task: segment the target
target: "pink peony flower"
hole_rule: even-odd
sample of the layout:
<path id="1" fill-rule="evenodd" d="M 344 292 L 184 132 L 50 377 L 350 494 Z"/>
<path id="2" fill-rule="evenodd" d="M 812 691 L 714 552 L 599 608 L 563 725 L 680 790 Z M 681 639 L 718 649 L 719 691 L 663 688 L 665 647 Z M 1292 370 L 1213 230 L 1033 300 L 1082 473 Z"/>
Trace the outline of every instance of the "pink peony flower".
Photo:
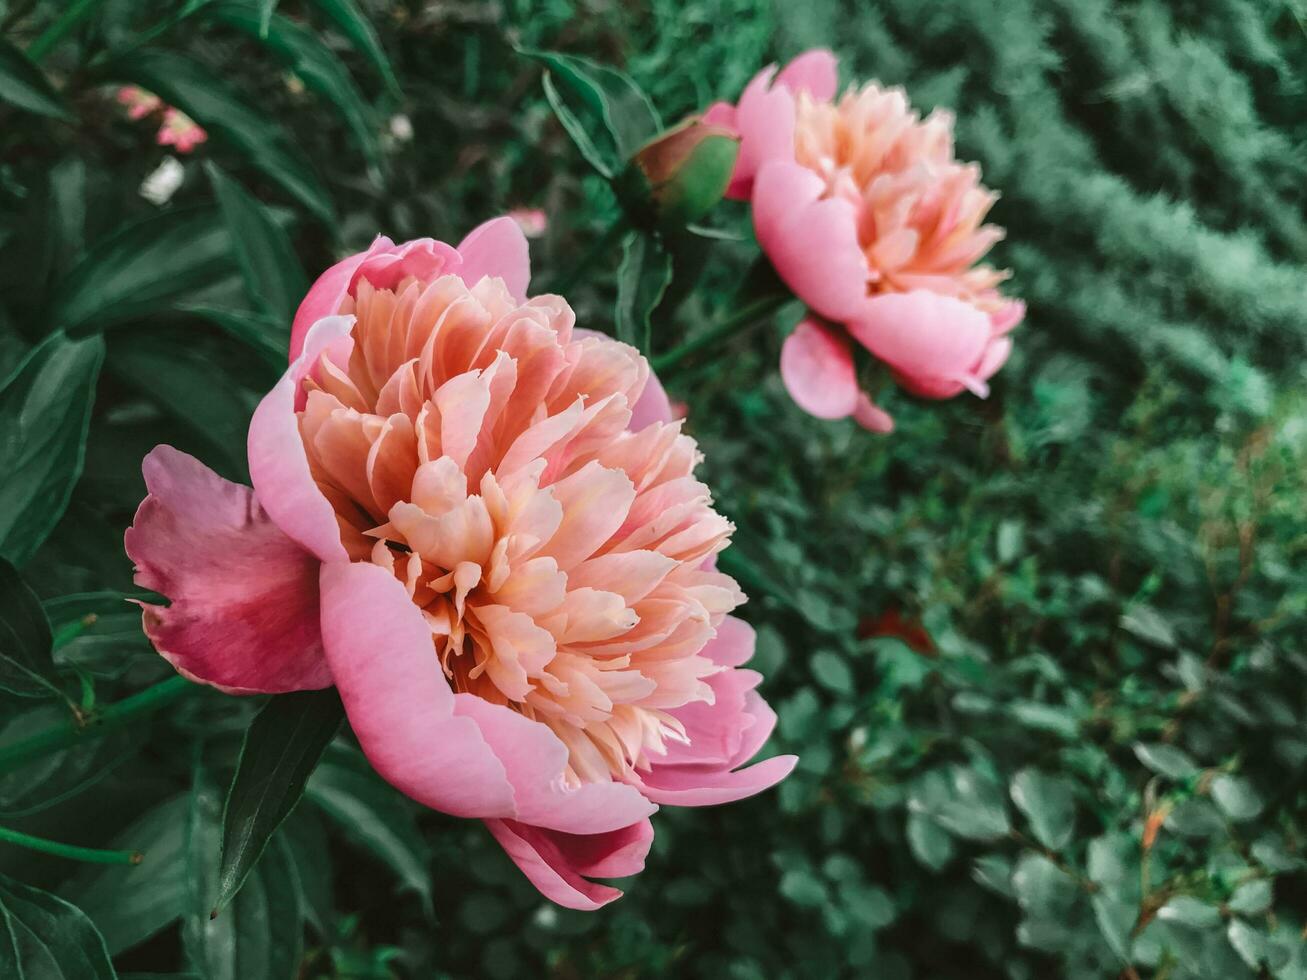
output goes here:
<path id="1" fill-rule="evenodd" d="M 923 397 L 948 398 L 966 389 L 984 397 L 987 379 L 1004 364 L 1012 347 L 1007 334 L 1024 317 L 1024 304 L 1001 296 L 998 287 L 1008 274 L 978 263 L 1003 232 L 982 222 L 997 196 L 981 184 L 979 167 L 954 159 L 951 115 L 937 111 L 923 121 L 911 108 L 903 91 L 869 83 L 836 97 L 836 60 L 830 52 L 815 49 L 798 57 L 778 73 L 773 66 L 756 75 L 735 106 L 718 102 L 704 117 L 739 132 L 742 147 L 727 195 L 751 201 L 757 238 L 779 275 L 816 315 L 788 338 L 781 365 L 784 382 L 801 407 L 823 418 L 853 416 L 870 428 L 888 432 L 891 420 L 858 389 L 846 333 L 890 367 L 903 387 Z"/>
<path id="2" fill-rule="evenodd" d="M 134 120 L 138 120 L 159 110 L 163 104 L 159 97 L 136 86 L 124 86 L 118 89 L 116 96 L 117 101 L 128 108 L 128 117 Z"/>
<path id="3" fill-rule="evenodd" d="M 659 804 L 695 806 L 738 800 L 775 784 L 792 770 L 794 757 L 777 757 L 740 769 L 766 741 L 776 717 L 754 690 L 761 677 L 741 667 L 753 653 L 753 630 L 729 614 L 744 598 L 734 581 L 712 566 L 733 531 L 692 473 L 699 457 L 635 348 L 573 328 L 573 311 L 556 295 L 525 299 L 529 273 L 525 238 L 511 217 L 476 228 L 457 248 L 427 238 L 397 246 L 385 238 L 328 270 L 310 289 L 294 320 L 290 369 L 256 409 L 248 436 L 252 489 L 227 482 L 190 457 L 161 445 L 144 460 L 148 494 L 125 538 L 139 584 L 168 596 L 169 606 L 144 605 L 144 627 L 155 647 L 183 675 L 234 694 L 337 687 L 359 744 L 380 774 L 415 800 L 452 815 L 479 818 L 543 895 L 569 908 L 595 909 L 621 894 L 587 878 L 627 876 L 641 869 L 653 835 L 649 818 Z"/>
<path id="4" fill-rule="evenodd" d="M 189 153 L 198 145 L 208 140 L 206 131 L 185 114 L 173 107 L 167 107 L 164 112 L 162 125 L 156 138 L 159 145 L 173 145 L 179 153 Z"/>

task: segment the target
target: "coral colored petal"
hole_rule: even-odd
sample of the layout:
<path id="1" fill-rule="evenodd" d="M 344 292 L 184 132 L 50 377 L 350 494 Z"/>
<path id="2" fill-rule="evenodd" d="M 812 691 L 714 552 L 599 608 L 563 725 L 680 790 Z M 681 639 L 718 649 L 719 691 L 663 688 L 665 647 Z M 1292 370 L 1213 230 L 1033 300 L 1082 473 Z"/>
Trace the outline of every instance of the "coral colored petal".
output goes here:
<path id="1" fill-rule="evenodd" d="M 817 174 L 794 162 L 772 161 L 759 170 L 752 198 L 754 222 L 758 240 L 779 276 L 812 309 L 827 319 L 844 323 L 860 313 L 867 302 L 867 265 L 857 238 L 857 217 L 852 203 L 839 198 L 821 198 L 826 186 Z"/>
<path id="2" fill-rule="evenodd" d="M 315 323 L 307 335 L 301 356 L 294 361 L 278 383 L 261 401 L 252 418 L 248 438 L 248 459 L 251 479 L 260 503 L 275 523 L 290 537 L 322 561 L 337 561 L 346 559 L 334 510 L 313 480 L 295 412 L 296 397 L 300 382 L 322 351 L 334 342 L 348 336 L 353 323 L 353 316 L 330 316 Z"/>
<path id="3" fill-rule="evenodd" d="M 136 584 L 168 596 L 169 607 L 144 604 L 144 629 L 158 651 L 184 676 L 232 693 L 281 692 L 329 687 L 333 680 L 323 655 L 318 618 L 318 561 L 283 533 L 266 515 L 249 488 L 224 480 L 195 459 L 167 446 L 159 446 L 146 456 L 142 467 L 149 492 L 125 535 L 126 551 L 136 565 Z"/>
<path id="4" fill-rule="evenodd" d="M 847 339 L 833 329 L 810 318 L 800 322 L 783 344 L 780 362 L 781 377 L 792 398 L 805 411 L 818 418 L 831 419 L 847 417 L 855 410 L 859 393 L 852 354 Z"/>
<path id="5" fill-rule="evenodd" d="M 858 404 L 854 412 L 854 418 L 863 428 L 876 433 L 887 434 L 893 431 L 894 425 L 892 417 L 877 405 L 864 392 L 859 392 Z"/>
<path id="6" fill-rule="evenodd" d="M 796 57 L 783 68 L 776 78 L 776 84 L 785 86 L 794 93 L 807 92 L 813 100 L 820 102 L 830 101 L 834 97 L 838 83 L 838 61 L 833 53 L 825 49 L 812 49 Z"/>
<path id="7" fill-rule="evenodd" d="M 915 290 L 909 293 L 880 295 L 867 302 L 859 316 L 848 324 L 849 330 L 860 343 L 897 372 L 911 378 L 957 381 L 970 374 L 981 358 L 991 336 L 989 318 L 975 307 L 958 299 L 923 290 Z"/>
<path id="8" fill-rule="evenodd" d="M 603 835 L 577 836 L 543 830 L 510 820 L 487 820 L 487 827 L 509 856 L 544 896 L 564 907 L 591 912 L 621 896 L 622 892 L 612 887 L 589 882 L 582 875 L 613 877 L 631 875 L 642 869 L 652 836 L 652 828 L 647 820 Z"/>
<path id="9" fill-rule="evenodd" d="M 313 284 L 297 309 L 292 325 L 289 352 L 291 362 L 298 358 L 303 348 L 304 341 L 311 326 L 319 320 L 339 313 L 341 304 L 347 295 L 350 283 L 356 269 L 371 255 L 379 251 L 394 248 L 394 243 L 386 236 L 378 236 L 368 250 L 345 258 L 325 271 Z"/>
<path id="10" fill-rule="evenodd" d="M 401 584 L 388 570 L 368 563 L 333 563 L 321 567 L 322 631 L 327 658 L 352 727 L 367 758 L 383 778 L 420 803 L 449 814 L 466 817 L 513 817 L 518 813 L 506 771 L 472 719 L 455 715 L 455 696 L 443 674 L 428 624 Z"/>
<path id="11" fill-rule="evenodd" d="M 797 756 L 787 755 L 770 758 L 745 769 L 730 771 L 708 771 L 686 766 L 655 766 L 649 774 L 642 776 L 642 790 L 648 799 L 659 804 L 679 806 L 707 806 L 732 802 L 755 795 L 780 782 L 792 771 L 797 761 Z"/>
<path id="12" fill-rule="evenodd" d="M 529 248 L 526 237 L 517 221 L 507 215 L 484 222 L 467 235 L 457 248 L 462 260 L 459 275 L 470 288 L 485 276 L 501 278 L 515 301 L 521 303 L 525 301 L 530 278 Z"/>
<path id="13" fill-rule="evenodd" d="M 457 716 L 475 721 L 486 740 L 504 765 L 516 799 L 517 819 L 533 826 L 575 834 L 592 834 L 613 831 L 646 818 L 657 809 L 635 787 L 608 781 L 569 786 L 562 779 L 569 757 L 565 744 L 545 725 L 504 706 L 490 703 L 471 694 L 455 694 Z"/>

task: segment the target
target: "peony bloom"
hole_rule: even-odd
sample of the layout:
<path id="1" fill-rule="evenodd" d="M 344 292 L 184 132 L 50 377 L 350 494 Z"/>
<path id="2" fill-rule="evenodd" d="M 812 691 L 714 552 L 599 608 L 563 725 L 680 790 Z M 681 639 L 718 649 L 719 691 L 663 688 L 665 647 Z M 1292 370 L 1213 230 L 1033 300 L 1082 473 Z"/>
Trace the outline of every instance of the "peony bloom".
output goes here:
<path id="1" fill-rule="evenodd" d="M 751 201 L 757 238 L 779 275 L 814 314 L 786 341 L 781 373 L 799 405 L 823 418 L 854 416 L 867 427 L 887 432 L 891 420 L 858 389 L 849 337 L 888 365 L 902 386 L 923 397 L 948 398 L 966 389 L 984 397 L 987 379 L 1005 363 L 1012 345 L 1007 333 L 1024 318 L 1024 304 L 1001 296 L 998 287 L 1008 274 L 978 262 L 1003 232 L 982 222 L 997 196 L 981 184 L 979 167 L 954 159 L 951 115 L 938 111 L 923 120 L 912 110 L 903 91 L 869 83 L 836 97 L 836 60 L 828 51 L 816 50 L 801 55 L 779 72 L 769 67 L 752 80 L 736 105 L 712 105 L 704 119 L 738 131 L 742 146 L 727 195 Z"/>
<path id="2" fill-rule="evenodd" d="M 627 345 L 573 328 L 573 312 L 559 296 L 527 297 L 527 243 L 514 220 L 502 217 L 475 230 L 456 248 L 428 239 L 397 246 L 385 238 L 327 271 L 310 289 L 294 319 L 290 369 L 256 409 L 248 435 L 252 489 L 227 482 L 177 450 L 159 446 L 143 463 L 149 492 L 125 538 L 140 584 L 170 598 L 168 607 L 144 605 L 144 628 L 158 651 L 186 676 L 235 694 L 337 687 L 354 732 L 377 772 L 413 799 L 454 816 L 479 818 L 543 895 L 570 908 L 595 909 L 621 893 L 586 879 L 639 872 L 653 836 L 649 818 L 659 804 L 694 806 L 738 800 L 779 782 L 793 767 L 794 757 L 777 757 L 740 769 L 765 743 L 776 717 L 755 691 L 760 676 L 741 667 L 753 652 L 753 631 L 730 613 L 744 598 L 733 580 L 712 567 L 732 530 L 693 473 L 699 453 L 670 416 L 642 355 Z"/>
<path id="3" fill-rule="evenodd" d="M 157 144 L 174 146 L 179 153 L 189 153 L 198 145 L 208 140 L 206 131 L 185 114 L 173 107 L 169 107 L 164 110 L 163 123 L 157 135 Z"/>

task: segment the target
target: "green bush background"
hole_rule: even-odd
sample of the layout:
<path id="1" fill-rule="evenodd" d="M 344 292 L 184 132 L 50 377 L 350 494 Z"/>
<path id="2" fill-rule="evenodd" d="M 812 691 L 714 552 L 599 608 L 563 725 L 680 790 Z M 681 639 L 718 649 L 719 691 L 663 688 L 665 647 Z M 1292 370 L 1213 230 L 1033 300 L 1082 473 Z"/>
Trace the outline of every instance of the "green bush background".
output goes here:
<path id="1" fill-rule="evenodd" d="M 509 45 L 559 49 L 625 67 L 669 120 L 739 91 L 759 66 L 821 44 L 840 54 L 843 79 L 904 84 L 917 108 L 953 108 L 960 156 L 981 162 L 1008 236 L 996 252 L 1031 311 L 989 401 L 922 402 L 886 391 L 899 430 L 889 439 L 806 417 L 788 400 L 774 371 L 786 316 L 668 378 L 706 452 L 705 477 L 738 527 L 730 565 L 750 594 L 764 692 L 781 717 L 771 750 L 800 753 L 799 770 L 776 791 L 726 809 L 661 811 L 649 866 L 617 904 L 589 916 L 553 908 L 536 894 L 478 825 L 422 812 L 369 776 L 345 743 L 334 749 L 233 913 L 208 925 L 192 896 L 252 702 L 203 695 L 132 728 L 0 777 L 0 824 L 82 844 L 145 847 L 141 868 L 85 869 L 5 847 L 0 869 L 79 904 L 105 934 L 120 970 L 239 977 L 583 977 L 1170 978 L 1307 977 L 1306 515 L 1307 407 L 1303 399 L 1307 15 L 1296 0 L 894 0 L 771 4 L 755 0 L 362 3 L 398 84 L 393 92 L 336 3 L 285 0 L 266 40 L 243 28 L 253 7 L 107 0 L 42 60 L 71 121 L 0 107 L 0 376 L 52 330 L 105 338 L 82 475 L 60 522 L 22 570 L 58 629 L 95 610 L 101 618 L 55 653 L 70 693 L 80 670 L 105 703 L 167 676 L 115 594 L 133 588 L 120 536 L 143 492 L 138 461 L 156 442 L 170 442 L 240 479 L 247 416 L 276 373 L 300 274 L 293 263 L 270 282 L 241 276 L 240 245 L 250 234 L 217 208 L 207 160 L 268 205 L 308 278 L 379 233 L 449 239 L 515 205 L 544 207 L 550 229 L 532 248 L 537 283 L 561 277 L 616 216 L 606 183 L 589 173 L 542 99 L 538 68 Z M 210 129 L 172 203 L 158 209 L 135 190 L 166 153 L 111 100 L 116 83 L 151 81 Z M 755 246 L 714 245 L 698 289 L 654 330 L 655 353 L 693 335 L 721 313 Z M 601 254 L 570 294 L 582 325 L 607 328 L 617 254 Z M 0 2 L 6 43 L 24 49 L 72 5 Z M 67 714 L 60 704 L 4 697 L 0 746 Z M 870 632 L 889 609 L 924 625 L 930 645 Z M 391 136 L 385 120 L 402 111 L 412 120 L 412 141 Z M 747 230 L 744 212 L 728 203 L 712 220 Z"/>

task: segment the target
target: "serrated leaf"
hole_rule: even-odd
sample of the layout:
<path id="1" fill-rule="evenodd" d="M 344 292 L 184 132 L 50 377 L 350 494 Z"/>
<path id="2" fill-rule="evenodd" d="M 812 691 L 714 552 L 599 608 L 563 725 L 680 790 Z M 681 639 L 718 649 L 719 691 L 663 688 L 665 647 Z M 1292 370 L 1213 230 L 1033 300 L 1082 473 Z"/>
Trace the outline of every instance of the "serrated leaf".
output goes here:
<path id="1" fill-rule="evenodd" d="M 52 636 L 50 626 L 39 600 L 11 563 L 0 556 L 0 690 L 24 697 L 44 697 L 58 692 L 53 679 Z"/>
<path id="2" fill-rule="evenodd" d="M 7 40 L 0 38 L 0 100 L 29 112 L 65 121 L 72 121 L 73 117 L 63 99 L 50 83 L 39 66 Z"/>
<path id="3" fill-rule="evenodd" d="M 172 51 L 146 48 L 136 50 L 106 66 L 105 74 L 108 78 L 137 84 L 157 94 L 167 102 L 180 108 L 216 137 L 238 148 L 249 161 L 327 225 L 335 223 L 334 210 L 327 191 L 315 175 L 311 162 L 301 152 L 284 141 L 282 128 L 265 113 L 248 106 L 233 89 L 199 62 Z"/>
<path id="4" fill-rule="evenodd" d="M 352 44 L 374 67 L 385 83 L 392 96 L 399 97 L 401 92 L 393 70 L 372 24 L 353 0 L 312 0 L 314 6 L 330 19 Z"/>
<path id="5" fill-rule="evenodd" d="M 617 339 L 629 344 L 647 355 L 651 348 L 651 317 L 671 281 L 672 269 L 671 257 L 659 239 L 654 236 L 636 233 L 630 236 L 625 243 L 622 263 L 618 275 L 618 292 L 615 310 L 615 330 Z"/>
<path id="6" fill-rule="evenodd" d="M 258 714 L 246 734 L 239 762 L 224 808 L 222 851 L 215 908 L 222 909 L 238 892 L 275 832 L 302 796 L 306 783 L 343 720 L 344 709 L 334 688 L 273 696 Z"/>
<path id="7" fill-rule="evenodd" d="M 250 300 L 277 322 L 284 325 L 288 344 L 289 327 L 298 306 L 308 289 L 308 282 L 289 237 L 261 203 L 256 200 L 238 183 L 210 161 L 205 166 L 219 204 L 223 219 L 229 231 L 236 259 Z"/>
<path id="8" fill-rule="evenodd" d="M 546 96 L 555 114 L 585 159 L 600 173 L 611 180 L 622 171 L 626 163 L 638 149 L 659 133 L 663 125 L 645 93 L 624 73 L 582 58 L 553 52 L 523 50 L 523 54 L 544 64 L 548 70 L 543 80 Z"/>
<path id="9" fill-rule="evenodd" d="M 405 886 L 417 892 L 429 913 L 432 906 L 432 896 L 428 847 L 417 827 L 408 801 L 376 775 L 358 752 L 334 745 L 310 778 L 306 792 L 309 799 L 339 827 L 346 837 L 378 858 L 391 869 Z"/>
<path id="10" fill-rule="evenodd" d="M 0 383 L 0 517 L 0 554 L 21 567 L 36 551 L 62 516 L 81 471 L 95 387 L 104 354 L 103 341 L 97 338 L 75 341 L 56 333 L 33 350 L 8 379 Z"/>
<path id="11" fill-rule="evenodd" d="M 116 976 L 103 939 L 83 912 L 75 906 L 49 893 L 27 885 L 0 874 L 0 976 L 17 980 L 115 980 Z"/>
<path id="12" fill-rule="evenodd" d="M 185 847 L 189 800 L 186 794 L 179 794 L 154 807 L 116 836 L 108 846 L 119 849 L 140 851 L 145 857 L 140 866 L 123 865 L 87 868 L 60 889 L 64 894 L 76 900 L 103 935 L 110 953 L 116 955 L 146 940 L 179 918 L 185 906 L 187 869 Z"/>
<path id="13" fill-rule="evenodd" d="M 1032 831 L 1039 842 L 1053 851 L 1061 850 L 1070 840 L 1074 827 L 1075 808 L 1072 782 L 1065 777 L 1047 774 L 1032 768 L 1026 768 L 1017 773 L 1013 779 L 1010 792 L 1014 802 L 1030 822 Z"/>
<path id="14" fill-rule="evenodd" d="M 299 77 L 308 87 L 334 104 L 366 157 L 374 166 L 381 163 L 377 121 L 371 108 L 365 101 L 344 65 L 331 49 L 315 34 L 291 20 L 269 10 L 257 11 L 238 3 L 218 3 L 204 8 L 207 15 L 254 38 Z"/>
<path id="15" fill-rule="evenodd" d="M 1163 743 L 1140 743 L 1133 745 L 1134 753 L 1139 761 L 1153 771 L 1174 780 L 1188 779 L 1199 771 L 1197 764 L 1183 751 L 1173 746 Z"/>
<path id="16" fill-rule="evenodd" d="M 96 332 L 118 323 L 169 308 L 180 299 L 237 271 L 228 231 L 216 209 L 208 206 L 177 209 L 156 214 L 128 225 L 96 244 L 57 287 L 58 302 L 51 315 L 53 325 L 77 334 Z"/>

